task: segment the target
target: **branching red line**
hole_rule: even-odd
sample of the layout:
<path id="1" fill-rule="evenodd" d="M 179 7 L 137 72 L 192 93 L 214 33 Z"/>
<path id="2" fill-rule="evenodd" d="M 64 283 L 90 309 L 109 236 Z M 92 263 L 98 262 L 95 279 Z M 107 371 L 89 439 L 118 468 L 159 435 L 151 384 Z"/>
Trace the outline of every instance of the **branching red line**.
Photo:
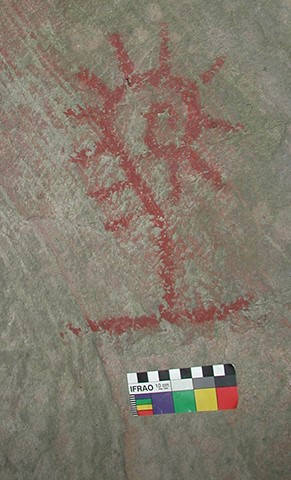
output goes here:
<path id="1" fill-rule="evenodd" d="M 174 283 L 175 285 L 174 270 L 175 270 L 173 257 L 174 253 L 174 243 L 169 231 L 169 227 L 165 219 L 165 215 L 160 206 L 156 203 L 154 195 L 152 191 L 147 184 L 141 177 L 135 168 L 123 146 L 120 150 L 121 154 L 120 166 L 122 167 L 127 178 L 128 183 L 131 185 L 144 206 L 145 212 L 151 216 L 154 226 L 160 228 L 160 234 L 158 237 L 156 242 L 160 250 L 162 267 L 159 272 L 160 277 L 162 281 L 165 292 L 164 298 L 169 305 L 172 305 L 176 297 Z"/>
<path id="2" fill-rule="evenodd" d="M 185 310 L 179 313 L 174 313 L 168 309 L 161 305 L 160 304 L 159 310 L 163 315 L 164 318 L 171 323 L 180 324 L 187 319 L 193 324 L 201 324 L 207 322 L 211 322 L 224 320 L 227 316 L 247 309 L 253 299 L 252 294 L 246 298 L 240 297 L 230 304 L 223 304 L 220 306 L 211 305 L 208 307 L 198 307 L 192 310 Z M 124 317 L 109 318 L 98 321 L 92 320 L 87 316 L 85 320 L 87 325 L 92 332 L 106 331 L 112 334 L 121 335 L 129 329 L 138 330 L 146 328 L 155 329 L 159 328 L 159 319 L 157 315 L 153 314 L 154 315 L 145 315 L 138 317 L 122 316 Z M 68 327 L 75 335 L 79 336 L 82 332 L 81 328 L 74 327 L 70 323 Z"/>
<path id="3" fill-rule="evenodd" d="M 111 92 L 108 88 L 97 76 L 92 73 L 90 74 L 89 70 L 85 69 L 81 69 L 77 74 L 77 78 L 80 82 L 93 90 L 95 90 L 105 99 L 109 98 L 111 94 Z"/>
<path id="4" fill-rule="evenodd" d="M 156 68 L 150 70 L 139 76 L 138 81 L 136 81 L 136 87 L 141 87 L 144 83 L 145 81 L 149 84 L 156 88 L 158 87 L 161 81 L 164 77 L 161 70 L 160 66 Z"/>
<path id="5" fill-rule="evenodd" d="M 162 280 L 165 292 L 164 299 L 168 305 L 172 306 L 176 296 L 174 284 L 174 272 L 175 268 L 173 259 L 174 243 L 171 237 L 164 213 L 155 200 L 154 194 L 147 184 L 137 172 L 128 155 L 122 140 L 118 138 L 108 114 L 114 115 L 117 103 L 126 95 L 124 86 L 115 89 L 110 95 L 106 95 L 106 101 L 103 111 L 99 117 L 99 124 L 104 135 L 104 140 L 112 154 L 120 156 L 120 166 L 124 171 L 127 178 L 127 182 L 134 189 L 144 206 L 145 212 L 151 216 L 154 225 L 160 228 L 161 232 L 157 241 L 160 250 L 161 266 L 159 273 Z M 167 146 L 159 145 L 154 135 L 158 113 L 168 108 L 170 116 L 169 124 L 174 130 L 175 124 L 174 112 L 172 105 L 154 104 L 148 114 L 147 130 L 145 140 L 152 152 L 159 158 L 172 158 L 170 166 L 170 180 L 173 186 L 173 197 L 178 198 L 180 191 L 180 187 L 178 179 L 178 164 L 186 154 L 193 168 L 207 180 L 211 180 L 214 186 L 221 188 L 222 183 L 220 173 L 211 169 L 192 149 L 185 147 L 179 149 L 173 145 Z M 201 118 L 201 111 L 198 99 L 198 90 L 196 84 L 179 77 L 175 77 L 170 74 L 166 81 L 172 89 L 181 95 L 184 102 L 188 107 L 189 113 L 184 138 L 185 144 L 198 137 L 202 126 L 197 122 L 197 118 Z M 126 79 L 134 73 L 134 66 L 127 53 L 120 35 L 116 34 L 110 37 L 110 42 L 114 46 L 117 59 L 121 71 Z M 166 26 L 163 25 L 161 31 L 160 66 L 159 71 L 164 73 L 169 70 L 170 51 L 169 46 L 169 36 Z M 114 230 L 127 223 L 125 219 L 114 221 L 111 228 L 111 223 L 106 225 Z M 96 190 L 95 198 L 105 199 L 108 192 Z M 93 87 L 92 81 L 87 81 L 88 86 Z M 84 110 L 79 115 L 83 118 Z M 82 75 L 84 81 L 84 71 Z"/>
<path id="6" fill-rule="evenodd" d="M 167 123 L 174 132 L 177 128 L 177 114 L 172 103 L 153 103 L 146 115 L 147 123 L 144 140 L 152 155 L 169 162 L 170 182 L 173 188 L 172 199 L 177 200 L 181 192 L 178 169 L 181 162 L 185 160 L 189 161 L 193 169 L 216 188 L 221 188 L 223 184 L 220 172 L 216 168 L 209 166 L 191 146 L 199 137 L 203 128 L 220 128 L 227 132 L 237 131 L 244 126 L 240 124 L 232 125 L 228 121 L 212 119 L 204 115 L 200 104 L 198 87 L 195 82 L 180 76 L 174 76 L 171 72 L 168 28 L 163 24 L 160 31 L 161 42 L 159 58 L 159 67 L 141 74 L 135 73 L 133 64 L 124 46 L 121 36 L 117 34 L 111 36 L 110 41 L 115 50 L 115 55 L 125 82 L 111 91 L 99 78 L 85 70 L 80 71 L 78 78 L 84 85 L 100 94 L 104 101 L 102 108 L 78 107 L 79 112 L 69 109 L 66 113 L 80 121 L 85 120 L 95 128 L 97 123 L 102 139 L 96 145 L 94 153 L 89 157 L 89 149 L 83 149 L 70 160 L 86 168 L 92 161 L 96 162 L 103 152 L 118 157 L 120 167 L 126 177 L 125 181 L 114 183 L 110 188 L 96 188 L 87 194 L 99 201 L 104 202 L 115 192 L 119 192 L 127 188 L 132 188 L 142 204 L 145 212 L 151 219 L 152 223 L 160 232 L 154 243 L 158 246 L 160 255 L 160 264 L 158 272 L 164 289 L 163 302 L 159 307 L 159 314 L 134 318 L 129 317 L 111 318 L 97 322 L 87 319 L 87 324 L 92 331 L 105 330 L 119 334 L 130 328 L 137 329 L 146 327 L 157 328 L 159 320 L 163 318 L 170 322 L 179 322 L 183 318 L 189 318 L 192 323 L 223 319 L 232 312 L 238 311 L 248 307 L 249 300 L 240 298 L 231 304 L 223 304 L 219 307 L 212 305 L 208 307 L 200 307 L 191 311 L 187 310 L 177 315 L 174 311 L 178 300 L 175 285 L 175 263 L 174 258 L 175 244 L 170 226 L 167 221 L 163 209 L 158 205 L 153 191 L 137 170 L 128 152 L 125 144 L 116 131 L 114 124 L 117 113 L 117 106 L 123 99 L 129 87 L 141 88 L 145 81 L 158 89 L 162 83 L 171 91 L 179 95 L 187 109 L 182 140 L 180 146 L 173 143 L 163 145 L 159 143 L 155 135 L 158 124 L 158 114 L 168 112 Z M 120 228 L 127 228 L 134 215 L 126 215 L 105 224 L 107 230 L 116 231 Z M 210 69 L 201 75 L 202 81 L 209 82 L 225 61 L 220 57 Z"/>
<path id="7" fill-rule="evenodd" d="M 174 285 L 174 263 L 173 259 L 174 243 L 168 231 L 169 230 L 164 213 L 161 208 L 157 203 L 153 192 L 145 181 L 137 171 L 131 160 L 129 155 L 123 142 L 114 130 L 113 122 L 108 115 L 108 111 L 114 115 L 116 105 L 120 100 L 121 93 L 125 95 L 125 90 L 121 92 L 120 88 L 117 87 L 118 92 L 117 96 L 114 91 L 106 101 L 106 105 L 99 112 L 98 123 L 103 134 L 103 140 L 98 143 L 98 149 L 110 153 L 119 157 L 120 161 L 120 166 L 124 171 L 126 178 L 126 184 L 132 187 L 136 194 L 143 204 L 145 211 L 150 216 L 155 227 L 160 228 L 160 235 L 157 240 L 161 256 L 161 266 L 159 274 L 164 286 L 165 293 L 164 298 L 168 305 L 172 305 L 176 296 Z M 89 109 L 85 110 L 81 106 L 78 113 L 70 109 L 65 113 L 82 121 L 86 116 L 88 121 L 92 121 L 92 111 Z M 126 217 L 106 224 L 106 230 L 116 231 L 121 227 L 128 227 L 130 219 Z M 106 200 L 106 191 L 100 193 L 100 200 Z M 122 50 L 118 50 L 117 54 L 122 62 L 123 57 Z M 98 199 L 98 189 L 96 193 L 88 194 Z M 84 152 L 78 160 L 84 161 Z M 125 65 L 127 59 L 121 64 Z M 112 189 L 117 188 L 112 185 Z"/>

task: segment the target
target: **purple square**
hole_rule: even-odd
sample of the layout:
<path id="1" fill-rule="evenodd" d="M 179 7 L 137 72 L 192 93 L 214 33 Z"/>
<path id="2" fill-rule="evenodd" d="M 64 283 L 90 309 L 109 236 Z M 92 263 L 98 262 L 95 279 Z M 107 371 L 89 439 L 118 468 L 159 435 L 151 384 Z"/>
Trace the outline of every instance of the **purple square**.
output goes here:
<path id="1" fill-rule="evenodd" d="M 174 409 L 172 393 L 170 392 L 165 392 L 161 393 L 154 393 L 151 395 L 153 407 L 154 415 L 161 414 L 174 413 Z"/>
<path id="2" fill-rule="evenodd" d="M 136 394 L 135 396 L 135 400 L 142 399 L 149 399 L 150 401 L 151 397 L 151 394 L 149 393 L 145 393 L 147 394 Z"/>

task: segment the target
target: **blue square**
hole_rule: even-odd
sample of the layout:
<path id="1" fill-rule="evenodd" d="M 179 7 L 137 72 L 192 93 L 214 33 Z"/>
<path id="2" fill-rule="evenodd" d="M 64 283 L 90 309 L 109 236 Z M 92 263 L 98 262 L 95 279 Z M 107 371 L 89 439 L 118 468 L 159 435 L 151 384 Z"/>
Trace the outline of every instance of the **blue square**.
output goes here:
<path id="1" fill-rule="evenodd" d="M 163 392 L 161 393 L 154 393 L 151 395 L 153 407 L 154 415 L 161 414 L 174 413 L 174 408 L 172 392 Z"/>

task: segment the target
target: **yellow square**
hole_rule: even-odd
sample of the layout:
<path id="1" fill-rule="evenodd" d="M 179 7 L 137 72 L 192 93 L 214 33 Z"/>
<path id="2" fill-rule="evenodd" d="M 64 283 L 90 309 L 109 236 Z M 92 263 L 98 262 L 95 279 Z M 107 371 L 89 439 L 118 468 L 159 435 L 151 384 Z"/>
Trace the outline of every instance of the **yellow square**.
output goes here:
<path id="1" fill-rule="evenodd" d="M 218 410 L 216 392 L 215 388 L 208 388 L 204 389 L 200 389 L 194 390 L 196 402 L 197 412 L 202 411 L 214 411 Z"/>
<path id="2" fill-rule="evenodd" d="M 153 408 L 152 404 L 145 405 L 145 404 L 143 405 L 137 405 L 137 409 L 138 411 L 141 410 L 152 410 Z"/>

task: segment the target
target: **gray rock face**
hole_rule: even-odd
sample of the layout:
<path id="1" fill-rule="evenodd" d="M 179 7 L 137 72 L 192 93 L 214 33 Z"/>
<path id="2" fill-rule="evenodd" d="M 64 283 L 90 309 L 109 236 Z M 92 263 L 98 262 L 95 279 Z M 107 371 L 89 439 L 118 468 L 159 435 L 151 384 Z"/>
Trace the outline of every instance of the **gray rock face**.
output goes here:
<path id="1" fill-rule="evenodd" d="M 1 191 L 0 277 L 1 291 L 1 379 L 0 477 L 4 480 L 142 480 L 187 479 L 288 480 L 288 394 L 289 354 L 291 218 L 290 203 L 290 2 L 284 0 L 207 2 L 199 0 L 166 0 L 148 1 L 2 0 L 1 7 Z M 237 409 L 229 411 L 162 415 L 142 418 L 131 415 L 126 373 L 173 369 L 192 365 L 235 364 L 240 402 Z"/>

